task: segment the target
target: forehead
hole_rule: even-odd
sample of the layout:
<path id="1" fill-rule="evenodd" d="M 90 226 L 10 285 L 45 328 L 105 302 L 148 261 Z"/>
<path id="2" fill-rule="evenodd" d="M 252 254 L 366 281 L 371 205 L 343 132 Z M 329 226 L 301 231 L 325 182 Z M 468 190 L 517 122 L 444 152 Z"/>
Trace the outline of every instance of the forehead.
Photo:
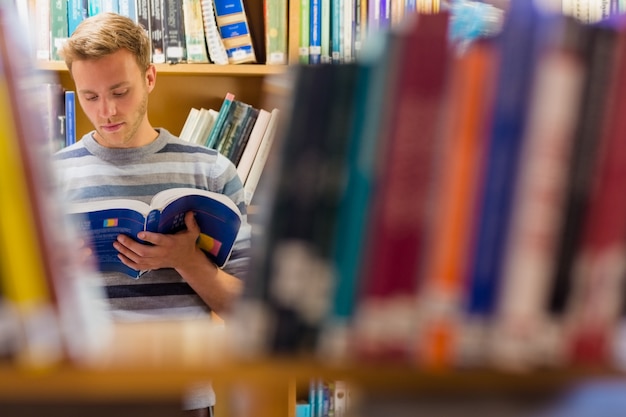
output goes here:
<path id="1" fill-rule="evenodd" d="M 141 79 L 142 74 L 134 56 L 129 51 L 122 49 L 112 54 L 96 59 L 81 60 L 75 61 L 72 65 L 72 75 L 78 91 L 83 90 L 95 91 L 101 89 L 106 89 L 121 83 L 130 83 Z"/>

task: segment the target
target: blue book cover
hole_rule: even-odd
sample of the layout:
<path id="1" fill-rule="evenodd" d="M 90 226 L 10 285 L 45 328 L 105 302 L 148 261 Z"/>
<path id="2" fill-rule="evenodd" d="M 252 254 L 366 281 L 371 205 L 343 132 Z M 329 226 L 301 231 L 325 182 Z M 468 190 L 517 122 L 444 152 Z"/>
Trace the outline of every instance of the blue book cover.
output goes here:
<path id="1" fill-rule="evenodd" d="M 75 29 L 82 21 L 88 17 L 88 0 L 68 0 L 68 34 L 71 36 Z"/>
<path id="2" fill-rule="evenodd" d="M 523 0 L 513 0 L 500 39 L 501 65 L 496 83 L 496 93 L 492 121 L 488 129 L 488 136 L 485 164 L 479 192 L 477 224 L 475 225 L 474 250 L 467 278 L 469 290 L 467 306 L 470 315 L 487 316 L 493 312 L 497 298 L 510 217 L 513 189 L 518 169 L 519 154 L 526 123 L 531 85 L 537 62 L 538 52 L 546 39 L 544 31 L 549 27 L 548 15 L 543 14 L 530 2 Z"/>
<path id="3" fill-rule="evenodd" d="M 321 0 L 311 0 L 310 5 L 310 23 L 309 27 L 310 31 L 309 38 L 309 64 L 321 64 L 321 18 L 322 14 L 321 9 Z"/>
<path id="4" fill-rule="evenodd" d="M 192 210 L 195 214 L 195 219 L 201 231 L 197 244 L 218 267 L 223 267 L 230 256 L 241 224 L 241 213 L 236 204 L 225 195 L 204 190 L 189 188 L 173 188 L 158 193 L 154 196 L 150 205 L 137 200 L 122 199 L 106 200 L 74 204 L 70 206 L 68 211 L 80 230 L 90 238 L 91 246 L 96 256 L 99 270 L 105 272 L 122 272 L 134 279 L 139 278 L 144 271 L 137 271 L 124 265 L 118 258 L 118 253 L 113 247 L 113 243 L 121 233 L 141 242 L 137 235 L 141 230 L 167 234 L 173 234 L 185 229 L 184 218 L 186 213 Z"/>
<path id="5" fill-rule="evenodd" d="M 65 93 L 65 146 L 73 145 L 76 141 L 76 115 L 75 92 L 68 89 Z"/>

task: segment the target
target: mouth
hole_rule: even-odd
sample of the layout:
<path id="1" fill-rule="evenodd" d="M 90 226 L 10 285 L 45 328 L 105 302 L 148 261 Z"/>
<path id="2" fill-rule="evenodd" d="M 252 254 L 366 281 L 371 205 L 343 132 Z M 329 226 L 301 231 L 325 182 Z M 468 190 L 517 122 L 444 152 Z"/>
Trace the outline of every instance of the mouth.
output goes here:
<path id="1" fill-rule="evenodd" d="M 108 133 L 113 133 L 119 130 L 120 130 L 123 125 L 123 123 L 112 123 L 104 125 L 101 126 L 102 130 Z"/>

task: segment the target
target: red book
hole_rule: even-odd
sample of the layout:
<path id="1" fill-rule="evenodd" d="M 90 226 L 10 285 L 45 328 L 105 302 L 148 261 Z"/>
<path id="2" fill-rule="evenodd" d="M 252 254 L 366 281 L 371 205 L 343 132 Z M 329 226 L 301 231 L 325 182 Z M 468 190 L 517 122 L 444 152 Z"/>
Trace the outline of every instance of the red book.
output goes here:
<path id="1" fill-rule="evenodd" d="M 421 264 L 427 218 L 427 205 L 435 140 L 438 134 L 441 107 L 449 55 L 447 35 L 448 27 L 448 13 L 433 15 L 420 15 L 404 33 L 397 34 L 400 49 L 405 52 L 399 54 L 399 75 L 389 87 L 393 92 L 388 108 L 387 129 L 383 128 L 383 143 L 373 191 L 371 219 L 366 238 L 365 261 L 362 270 L 363 285 L 356 312 L 356 348 L 367 357 L 406 357 L 410 350 L 410 342 L 413 338 L 414 324 L 410 319 L 414 315 L 418 276 Z"/>

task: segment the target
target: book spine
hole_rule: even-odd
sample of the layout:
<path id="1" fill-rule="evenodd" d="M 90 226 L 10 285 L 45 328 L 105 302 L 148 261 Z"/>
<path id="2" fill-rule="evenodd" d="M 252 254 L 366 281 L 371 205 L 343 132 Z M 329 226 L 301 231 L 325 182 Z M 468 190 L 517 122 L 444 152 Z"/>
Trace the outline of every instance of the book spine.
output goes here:
<path id="1" fill-rule="evenodd" d="M 342 2 L 339 0 L 330 0 L 331 4 L 331 30 L 330 34 L 331 38 L 330 40 L 331 46 L 331 59 L 332 63 L 341 63 L 343 60 L 342 51 L 343 49 L 341 32 L 343 11 Z"/>
<path id="2" fill-rule="evenodd" d="M 161 64 L 166 62 L 164 32 L 164 19 L 163 0 L 150 0 L 149 6 L 150 18 L 150 34 L 152 49 L 152 62 L 156 64 Z"/>
<path id="3" fill-rule="evenodd" d="M 231 106 L 235 98 L 234 94 L 230 93 L 227 93 L 223 101 L 219 111 L 218 116 L 204 145 L 209 148 L 215 148 L 216 143 L 220 133 L 228 115 Z"/>
<path id="4" fill-rule="evenodd" d="M 128 17 L 134 21 L 138 23 L 137 8 L 137 0 L 119 0 L 119 14 Z"/>
<path id="5" fill-rule="evenodd" d="M 225 65 L 229 63 L 228 56 L 227 54 L 217 26 L 213 2 L 213 0 L 201 0 L 201 4 L 205 35 L 209 57 L 212 63 L 219 65 Z"/>
<path id="6" fill-rule="evenodd" d="M 423 281 L 417 304 L 420 327 L 415 352 L 416 359 L 423 367 L 431 369 L 450 369 L 456 361 L 457 342 L 463 311 L 462 301 L 465 295 L 464 279 L 471 252 L 470 240 L 472 223 L 476 212 L 477 191 L 485 146 L 485 132 L 488 118 L 491 113 L 493 91 L 492 82 L 496 69 L 496 48 L 491 42 L 476 41 L 455 61 L 443 115 L 442 149 L 437 155 L 437 171 L 434 175 L 435 191 L 432 196 L 433 217 L 428 232 L 428 248 L 424 263 Z"/>
<path id="7" fill-rule="evenodd" d="M 187 55 L 187 62 L 192 63 L 208 63 L 209 59 L 205 39 L 205 33 L 202 13 L 202 9 L 200 0 L 183 0 L 183 7 L 184 27 L 185 31 L 184 38 L 186 43 Z"/>
<path id="8" fill-rule="evenodd" d="M 44 83 L 41 87 L 41 111 L 45 136 L 53 153 L 63 148 L 65 131 L 64 122 L 65 115 L 63 105 L 63 89 L 62 85 L 55 83 Z"/>
<path id="9" fill-rule="evenodd" d="M 119 13 L 119 4 L 118 0 L 101 0 L 102 7 L 101 10 L 102 12 Z"/>
<path id="10" fill-rule="evenodd" d="M 215 16 L 218 29 L 226 50 L 230 64 L 251 63 L 256 62 L 256 58 L 249 29 L 248 21 L 242 0 L 214 0 Z"/>
<path id="11" fill-rule="evenodd" d="M 321 0 L 310 0 L 310 5 L 309 44 L 309 64 L 321 64 Z"/>
<path id="12" fill-rule="evenodd" d="M 102 1 L 104 0 L 88 0 L 88 15 L 90 16 L 94 16 L 102 12 Z"/>
<path id="13" fill-rule="evenodd" d="M 557 249 L 563 223 L 562 216 L 565 206 L 568 174 L 574 141 L 574 132 L 582 95 L 585 69 L 579 52 L 582 39 L 575 31 L 584 27 L 577 22 L 568 28 L 560 18 L 549 26 L 553 29 L 550 34 L 558 40 L 540 57 L 535 70 L 537 74 L 533 82 L 529 117 L 520 155 L 520 172 L 514 187 L 513 206 L 502 271 L 503 283 L 498 296 L 496 317 L 494 325 L 492 357 L 497 366 L 515 369 L 529 369 L 541 365 L 550 364 L 545 359 L 546 333 L 543 327 L 545 322 L 550 288 L 549 283 L 554 275 Z M 579 43 L 571 48 L 567 43 Z"/>
<path id="14" fill-rule="evenodd" d="M 68 0 L 68 36 L 71 36 L 78 24 L 88 17 L 88 0 Z"/>
<path id="15" fill-rule="evenodd" d="M 250 203 L 258 185 L 259 181 L 275 139 L 279 114 L 279 109 L 273 109 L 271 113 L 272 114 L 268 125 L 258 150 L 255 156 L 246 180 L 244 184 L 244 188 L 246 204 L 250 204 Z"/>
<path id="16" fill-rule="evenodd" d="M 513 187 L 518 170 L 520 149 L 523 137 L 530 94 L 530 86 L 540 40 L 536 33 L 541 29 L 540 25 L 541 17 L 532 3 L 518 2 L 513 4 L 508 25 L 503 31 L 502 65 L 497 82 L 497 93 L 493 117 L 487 133 L 488 139 L 484 171 L 479 192 L 478 212 L 474 244 L 476 249 L 468 275 L 470 289 L 467 301 L 469 315 L 486 318 L 492 315 L 500 282 L 504 246 L 509 228 Z"/>
<path id="17" fill-rule="evenodd" d="M 65 93 L 65 146 L 69 146 L 76 143 L 76 115 L 75 92 L 68 89 Z"/>
<path id="18" fill-rule="evenodd" d="M 52 0 L 50 3 L 50 42 L 51 60 L 60 60 L 59 50 L 68 39 L 68 4 L 66 0 Z"/>
<path id="19" fill-rule="evenodd" d="M 229 159 L 234 163 L 237 168 L 238 165 L 244 150 L 248 143 L 250 135 L 255 124 L 260 110 L 253 107 L 251 107 L 247 116 L 241 128 L 240 134 L 235 143 L 229 155 Z"/>
<path id="20" fill-rule="evenodd" d="M 264 0 L 265 38 L 266 46 L 267 64 L 287 64 L 287 58 L 288 54 L 287 47 L 287 40 L 288 36 L 287 25 L 287 0 Z"/>
<path id="21" fill-rule="evenodd" d="M 605 366 L 610 364 L 613 352 L 610 340 L 615 325 L 623 308 L 623 287 L 626 274 L 626 259 L 623 252 L 626 242 L 626 195 L 620 189 L 626 177 L 626 149 L 623 139 L 626 134 L 626 121 L 621 112 L 625 103 L 626 83 L 626 33 L 621 28 L 618 33 L 616 54 L 611 71 L 611 79 L 605 114 L 599 134 L 596 169 L 592 174 L 593 181 L 589 196 L 589 207 L 584 220 L 583 232 L 574 267 L 574 286 L 568 314 L 568 321 L 572 329 L 568 348 L 570 361 L 575 365 L 598 364 Z"/>
<path id="22" fill-rule="evenodd" d="M 311 0 L 299 0 L 300 10 L 299 32 L 299 47 L 298 51 L 299 61 L 302 64 L 309 64 L 310 40 L 310 4 Z"/>
<path id="23" fill-rule="evenodd" d="M 150 4 L 151 0 L 137 0 L 137 20 L 139 24 L 143 27 L 150 41 L 152 45 L 151 32 L 151 19 Z"/>
<path id="24" fill-rule="evenodd" d="M 330 11 L 331 5 L 331 0 L 321 0 L 320 9 L 321 7 L 321 53 L 320 60 L 322 64 L 326 64 L 331 63 L 331 43 L 330 39 L 331 27 L 331 15 Z"/>
<path id="25" fill-rule="evenodd" d="M 263 109 L 259 109 L 259 113 L 257 117 L 251 132 L 250 137 L 246 146 L 237 165 L 237 170 L 240 178 L 245 185 L 250 169 L 250 168 L 259 148 L 260 143 L 266 128 L 269 121 L 270 115 L 268 111 Z"/>
<path id="26" fill-rule="evenodd" d="M 357 334 L 355 345 L 364 358 L 397 358 L 406 362 L 412 357 L 413 324 L 411 320 L 396 320 L 393 327 L 388 325 L 390 317 L 380 313 L 382 309 L 393 312 L 394 317 L 412 317 L 415 313 L 414 301 L 420 285 L 421 269 L 425 256 L 430 211 L 423 204 L 429 200 L 432 184 L 433 162 L 448 63 L 447 33 L 448 29 L 448 14 L 424 15 L 408 34 L 397 37 L 400 44 L 398 76 L 389 87 L 394 92 L 384 144 L 377 179 L 377 187 L 373 196 L 363 264 L 359 266 L 363 274 L 363 284 L 357 308 L 355 325 Z M 370 332 L 371 325 L 380 332 Z"/>
<path id="27" fill-rule="evenodd" d="M 163 38 L 165 58 L 168 63 L 178 63 L 187 60 L 187 53 L 185 35 L 185 30 L 182 4 L 180 0 L 163 0 L 162 4 L 163 12 Z"/>

